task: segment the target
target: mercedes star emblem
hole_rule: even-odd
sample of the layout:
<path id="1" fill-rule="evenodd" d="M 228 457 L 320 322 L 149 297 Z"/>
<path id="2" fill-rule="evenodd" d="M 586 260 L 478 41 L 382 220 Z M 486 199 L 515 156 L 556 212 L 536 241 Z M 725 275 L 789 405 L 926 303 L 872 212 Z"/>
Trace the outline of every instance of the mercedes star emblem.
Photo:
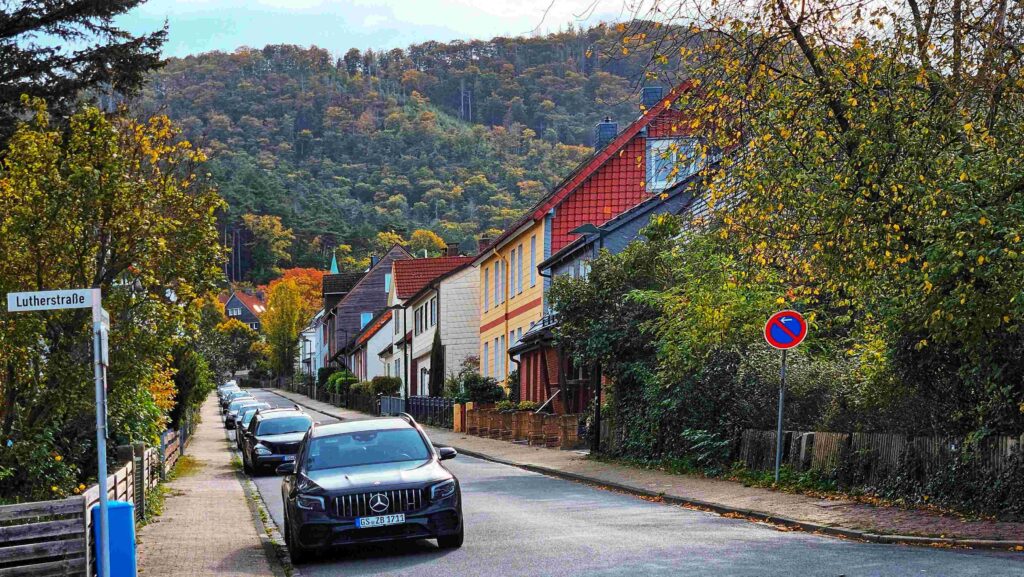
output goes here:
<path id="1" fill-rule="evenodd" d="M 389 507 L 390 503 L 388 497 L 382 493 L 375 493 L 370 496 L 369 506 L 372 511 L 376 513 L 384 513 Z"/>

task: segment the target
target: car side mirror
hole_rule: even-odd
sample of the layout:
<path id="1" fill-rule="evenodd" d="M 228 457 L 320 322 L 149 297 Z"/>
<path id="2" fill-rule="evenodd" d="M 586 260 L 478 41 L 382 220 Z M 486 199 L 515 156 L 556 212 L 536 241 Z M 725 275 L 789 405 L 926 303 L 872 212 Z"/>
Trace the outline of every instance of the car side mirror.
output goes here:
<path id="1" fill-rule="evenodd" d="M 458 454 L 457 450 L 451 447 L 438 447 L 439 457 L 440 460 L 447 460 L 455 458 Z"/>
<path id="2" fill-rule="evenodd" d="M 283 463 L 278 465 L 276 469 L 276 474 L 288 475 L 296 473 L 297 463 Z"/>

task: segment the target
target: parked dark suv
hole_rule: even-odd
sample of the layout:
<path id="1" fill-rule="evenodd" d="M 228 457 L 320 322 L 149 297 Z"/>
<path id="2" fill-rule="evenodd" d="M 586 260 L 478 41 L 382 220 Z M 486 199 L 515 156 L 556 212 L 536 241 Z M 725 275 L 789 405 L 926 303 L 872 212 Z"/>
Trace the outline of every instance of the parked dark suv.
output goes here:
<path id="1" fill-rule="evenodd" d="M 309 415 L 297 409 L 291 408 L 282 409 L 265 409 L 257 411 L 245 430 L 242 442 L 242 453 L 244 469 L 250 473 L 256 473 L 268 468 L 272 470 L 281 464 L 294 462 L 301 441 L 314 422 Z"/>
<path id="2" fill-rule="evenodd" d="M 440 548 L 461 548 L 464 534 L 459 481 L 441 462 L 458 454 L 450 447 L 434 448 L 422 430 L 410 416 L 395 417 L 350 421 L 312 427 L 304 438 L 294 464 L 282 464 L 277 471 L 287 473 L 282 483 L 285 540 L 294 563 L 302 563 L 315 552 L 347 544 L 409 539 L 436 539 Z"/>

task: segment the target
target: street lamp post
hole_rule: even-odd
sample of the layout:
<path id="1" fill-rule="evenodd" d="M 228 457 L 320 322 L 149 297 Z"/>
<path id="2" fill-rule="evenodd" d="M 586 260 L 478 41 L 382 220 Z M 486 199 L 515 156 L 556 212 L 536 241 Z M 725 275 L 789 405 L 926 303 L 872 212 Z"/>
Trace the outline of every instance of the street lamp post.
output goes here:
<path id="1" fill-rule="evenodd" d="M 602 393 L 601 372 L 600 361 L 594 361 L 592 368 L 592 376 L 594 391 L 594 400 L 595 404 L 593 422 L 593 433 L 591 441 L 591 452 L 596 453 L 600 452 L 601 436 L 601 401 Z M 598 245 L 597 252 L 598 256 L 603 249 L 603 230 L 597 226 L 591 223 L 586 223 L 575 228 L 569 232 L 570 234 L 585 235 L 597 235 Z"/>

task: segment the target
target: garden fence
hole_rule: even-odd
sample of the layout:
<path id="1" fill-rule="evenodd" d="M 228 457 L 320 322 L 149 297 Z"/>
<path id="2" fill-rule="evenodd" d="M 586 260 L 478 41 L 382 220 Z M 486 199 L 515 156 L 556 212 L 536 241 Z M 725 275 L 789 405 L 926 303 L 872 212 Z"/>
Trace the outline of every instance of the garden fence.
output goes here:
<path id="1" fill-rule="evenodd" d="M 99 485 L 94 485 L 79 495 L 63 499 L 0 506 L 0 575 L 51 576 L 92 576 L 96 574 L 93 549 L 91 508 L 99 502 Z M 167 430 L 161 437 L 161 446 L 147 448 L 140 444 L 116 448 L 116 454 L 124 464 L 108 476 L 108 499 L 133 502 L 137 521 L 146 514 L 146 492 L 167 475 L 185 449 L 192 431 L 192 423 L 187 422 L 180 431 Z"/>
<path id="2" fill-rule="evenodd" d="M 453 428 L 454 402 L 450 399 L 441 397 L 419 396 L 411 396 L 406 404 L 408 413 L 418 422 L 434 426 L 448 428 Z"/>

